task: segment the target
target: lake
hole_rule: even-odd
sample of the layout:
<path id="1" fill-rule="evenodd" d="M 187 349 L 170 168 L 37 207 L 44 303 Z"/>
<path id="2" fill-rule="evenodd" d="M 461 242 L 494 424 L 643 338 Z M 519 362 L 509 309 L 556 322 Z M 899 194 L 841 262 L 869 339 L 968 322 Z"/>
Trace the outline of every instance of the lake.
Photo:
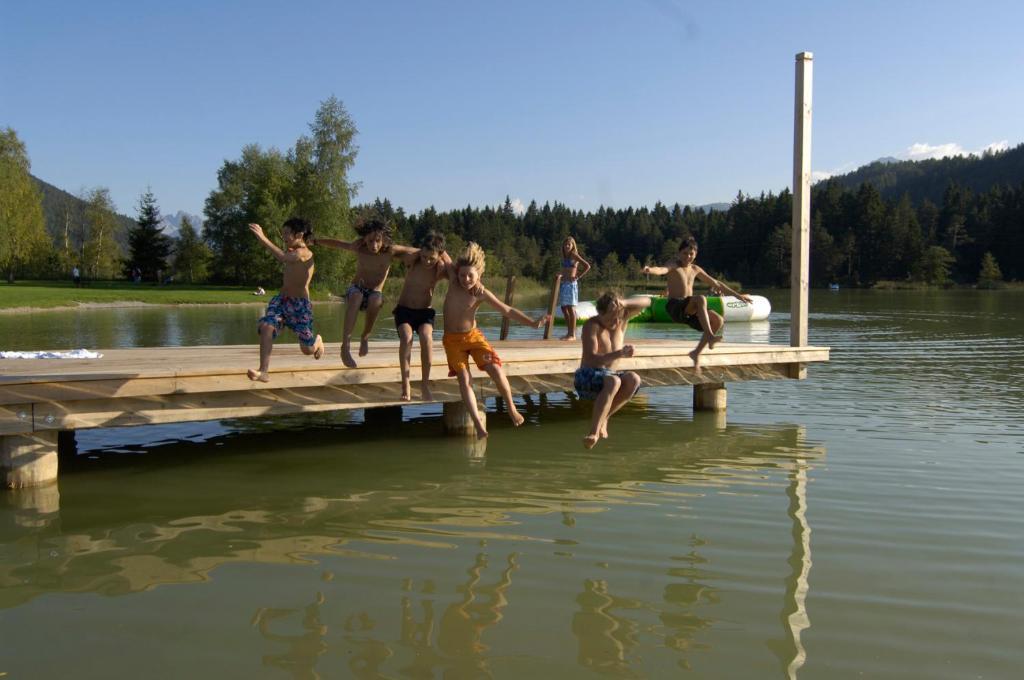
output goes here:
<path id="1" fill-rule="evenodd" d="M 579 445 L 589 425 L 589 403 L 558 393 L 521 401 L 528 422 L 517 431 L 492 411 L 486 447 L 441 435 L 440 406 L 407 407 L 401 422 L 354 413 L 81 431 L 76 461 L 63 466 L 58 486 L 0 494 L 0 671 L 10 677 L 412 678 L 760 677 L 1012 678 L 1024 664 L 1024 292 L 814 291 L 811 296 L 810 343 L 832 347 L 832 362 L 810 367 L 808 380 L 731 384 L 727 416 L 691 411 L 691 388 L 648 389 L 611 421 L 611 439 L 588 452 Z M 194 307 L 63 311 L 0 315 L 0 348 L 12 349 L 254 343 L 258 306 Z M 788 291 L 768 292 L 776 309 L 769 323 L 727 326 L 727 340 L 788 342 Z M 340 340 L 341 305 L 317 305 L 317 329 L 330 343 Z M 690 333 L 673 326 L 636 326 L 634 338 Z M 381 318 L 375 338 L 395 339 L 391 318 Z M 497 315 L 480 316 L 489 336 L 497 337 Z"/>

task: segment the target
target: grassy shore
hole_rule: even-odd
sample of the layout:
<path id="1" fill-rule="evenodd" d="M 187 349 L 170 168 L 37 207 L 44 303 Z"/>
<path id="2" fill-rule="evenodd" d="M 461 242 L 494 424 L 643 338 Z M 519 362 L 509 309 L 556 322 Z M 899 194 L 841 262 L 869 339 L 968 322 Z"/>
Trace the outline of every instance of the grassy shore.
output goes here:
<path id="1" fill-rule="evenodd" d="M 76 287 L 71 282 L 37 281 L 19 281 L 14 284 L 0 283 L 0 310 L 11 310 L 90 306 L 111 306 L 144 304 L 167 305 L 202 304 L 265 304 L 269 297 L 276 293 L 276 289 L 267 289 L 267 296 L 254 296 L 252 287 L 231 286 L 174 284 L 160 287 L 150 283 L 139 284 L 117 281 L 90 282 L 88 286 Z M 539 295 L 547 288 L 532 280 L 519 278 L 516 285 L 517 297 Z M 391 277 L 385 285 L 385 298 L 392 300 L 397 299 L 402 287 L 403 279 Z M 504 295 L 505 277 L 487 279 L 486 283 L 500 298 Z M 329 291 L 313 289 L 310 294 L 314 301 L 338 300 Z M 448 282 L 441 281 L 435 293 L 437 301 L 441 301 Z"/>

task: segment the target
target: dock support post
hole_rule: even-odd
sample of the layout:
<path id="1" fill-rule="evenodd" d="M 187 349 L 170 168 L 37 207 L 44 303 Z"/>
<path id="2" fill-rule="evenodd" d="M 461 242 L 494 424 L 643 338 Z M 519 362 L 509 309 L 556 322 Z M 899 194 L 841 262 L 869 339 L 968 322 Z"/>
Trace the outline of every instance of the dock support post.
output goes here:
<path id="1" fill-rule="evenodd" d="M 558 300 L 560 286 L 562 279 L 562 274 L 557 274 L 554 280 L 551 293 L 550 301 L 547 314 L 548 318 L 544 331 L 543 339 L 549 340 L 554 320 L 554 315 Z"/>
<path id="2" fill-rule="evenodd" d="M 693 386 L 693 409 L 697 411 L 725 411 L 727 404 L 727 391 L 724 383 L 709 383 L 707 384 L 697 384 Z"/>
<path id="3" fill-rule="evenodd" d="M 57 450 L 59 462 L 72 462 L 77 454 L 76 430 L 59 430 L 57 436 Z"/>
<path id="4" fill-rule="evenodd" d="M 14 489 L 46 485 L 56 482 L 58 470 L 58 434 L 52 430 L 21 435 L 0 436 L 0 472 L 5 489 Z"/>
<path id="5" fill-rule="evenodd" d="M 475 426 L 465 403 L 461 401 L 455 402 L 444 402 L 443 407 L 443 424 L 446 434 L 476 436 Z M 477 403 L 477 410 L 482 422 L 486 425 L 486 411 Z"/>
<path id="6" fill-rule="evenodd" d="M 506 288 L 504 299 L 504 303 L 510 306 L 514 306 L 514 295 L 516 279 L 516 275 L 511 275 L 507 277 Z M 507 340 L 510 328 L 510 318 L 504 317 L 502 321 L 499 340 Z"/>
<path id="7" fill-rule="evenodd" d="M 390 427 L 400 425 L 402 421 L 402 406 L 387 406 L 385 407 L 380 407 L 364 409 L 364 423 L 368 425 Z"/>
<path id="8" fill-rule="evenodd" d="M 808 345 L 808 306 L 810 227 L 812 93 L 813 55 L 809 51 L 796 54 L 794 129 L 791 270 L 791 347 L 803 347 Z M 801 369 L 795 377 L 802 378 L 807 374 Z"/>

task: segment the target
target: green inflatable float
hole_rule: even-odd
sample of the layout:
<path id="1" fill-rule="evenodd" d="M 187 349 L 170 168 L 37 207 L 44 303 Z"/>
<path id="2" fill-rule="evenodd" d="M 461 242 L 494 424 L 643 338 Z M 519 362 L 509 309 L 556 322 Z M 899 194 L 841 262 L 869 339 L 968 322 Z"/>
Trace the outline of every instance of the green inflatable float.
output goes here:
<path id="1" fill-rule="evenodd" d="M 759 321 L 767 319 L 771 311 L 771 304 L 764 296 L 752 295 L 752 303 L 747 303 L 732 296 L 706 296 L 709 310 L 719 313 L 727 322 L 736 322 Z M 639 315 L 633 318 L 631 322 L 646 323 L 673 323 L 666 310 L 667 298 L 663 296 L 646 296 L 651 298 L 652 304 Z M 596 315 L 597 311 L 593 301 L 581 301 L 576 305 L 577 318 L 580 323 Z M 556 323 L 564 325 L 564 318 L 557 316 Z"/>

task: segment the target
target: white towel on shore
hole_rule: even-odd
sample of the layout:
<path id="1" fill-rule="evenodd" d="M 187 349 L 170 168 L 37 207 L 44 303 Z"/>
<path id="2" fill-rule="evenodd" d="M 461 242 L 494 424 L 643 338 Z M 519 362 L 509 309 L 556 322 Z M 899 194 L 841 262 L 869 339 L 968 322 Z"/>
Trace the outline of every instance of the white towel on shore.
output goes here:
<path id="1" fill-rule="evenodd" d="M 97 359 L 104 356 L 100 353 L 84 349 L 75 349 L 77 350 L 57 351 L 0 351 L 0 359 Z"/>

